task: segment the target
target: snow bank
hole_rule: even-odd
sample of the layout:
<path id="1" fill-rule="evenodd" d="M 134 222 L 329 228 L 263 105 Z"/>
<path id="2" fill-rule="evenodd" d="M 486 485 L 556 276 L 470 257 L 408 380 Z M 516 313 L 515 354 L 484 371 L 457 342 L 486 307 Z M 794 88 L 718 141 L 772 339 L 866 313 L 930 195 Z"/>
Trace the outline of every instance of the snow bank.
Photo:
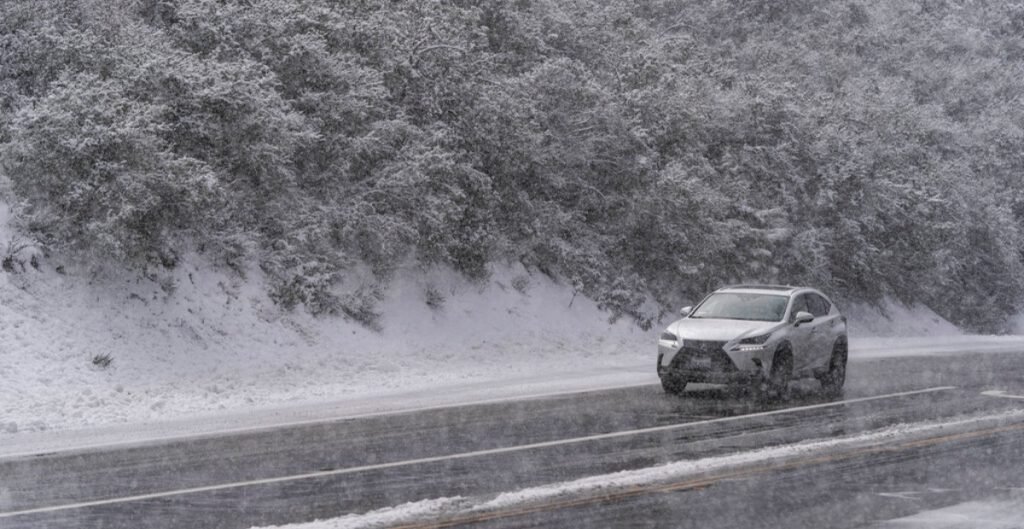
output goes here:
<path id="1" fill-rule="evenodd" d="M 874 529 L 1019 529 L 1024 525 L 1024 493 L 1018 491 L 1009 499 L 995 499 L 983 501 L 972 501 L 934 510 L 926 511 L 910 516 L 872 525 Z"/>
<path id="2" fill-rule="evenodd" d="M 860 336 L 851 333 L 850 344 L 850 361 L 884 358 L 933 356 L 944 356 L 968 353 L 976 354 L 985 353 L 1007 353 L 1024 351 L 1024 336 L 1017 335 L 997 336 L 976 336 L 972 335 L 950 336 L 900 337 L 882 337 Z"/>
<path id="3" fill-rule="evenodd" d="M 963 334 L 960 329 L 937 314 L 926 306 L 919 304 L 909 306 L 886 298 L 878 306 L 864 303 L 852 304 L 842 308 L 849 321 L 851 335 L 874 337 L 924 337 L 959 336 Z"/>

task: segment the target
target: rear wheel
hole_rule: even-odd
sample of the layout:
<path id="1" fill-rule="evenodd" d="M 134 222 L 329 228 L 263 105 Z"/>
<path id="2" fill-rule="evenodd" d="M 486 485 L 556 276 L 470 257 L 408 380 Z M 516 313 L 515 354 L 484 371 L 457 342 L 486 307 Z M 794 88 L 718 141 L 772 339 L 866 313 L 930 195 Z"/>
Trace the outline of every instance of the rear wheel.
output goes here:
<path id="1" fill-rule="evenodd" d="M 834 344 L 828 371 L 819 379 L 824 393 L 830 396 L 837 396 L 841 393 L 845 382 L 848 351 L 848 347 L 846 341 L 841 338 Z"/>
<path id="2" fill-rule="evenodd" d="M 664 375 L 660 377 L 661 379 L 661 383 L 665 393 L 676 395 L 681 394 L 684 390 L 687 383 L 686 381 L 676 376 L 668 375 Z"/>

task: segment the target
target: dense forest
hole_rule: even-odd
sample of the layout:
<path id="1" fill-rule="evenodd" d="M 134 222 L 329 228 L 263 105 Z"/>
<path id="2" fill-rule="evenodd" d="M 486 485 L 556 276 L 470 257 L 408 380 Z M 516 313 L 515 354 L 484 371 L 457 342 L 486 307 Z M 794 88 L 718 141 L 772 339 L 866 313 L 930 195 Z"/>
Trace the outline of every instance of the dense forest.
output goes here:
<path id="1" fill-rule="evenodd" d="M 284 305 L 372 320 L 375 299 L 400 265 L 449 266 L 471 278 L 484 279 L 492 262 L 522 262 L 529 270 L 553 276 L 644 326 L 657 317 L 646 298 L 667 309 L 724 283 L 758 281 L 817 285 L 841 300 L 896 299 L 927 304 L 956 323 L 978 330 L 998 330 L 1024 303 L 1024 6 L 1009 2 L 925 0 L 870 2 L 859 0 L 348 0 L 8 0 L 0 3 L 0 175 L 22 231 L 42 247 L 91 262 L 120 262 L 149 275 L 174 266 L 184 252 L 198 252 L 243 274 L 255 264 L 272 280 L 272 298 Z"/>

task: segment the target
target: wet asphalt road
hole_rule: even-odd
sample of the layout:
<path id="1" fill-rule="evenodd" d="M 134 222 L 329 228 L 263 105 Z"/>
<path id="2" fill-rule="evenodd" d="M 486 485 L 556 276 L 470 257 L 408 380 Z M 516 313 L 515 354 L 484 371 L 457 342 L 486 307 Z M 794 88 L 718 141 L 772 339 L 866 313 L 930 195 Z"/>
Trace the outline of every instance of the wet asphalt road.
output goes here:
<path id="1" fill-rule="evenodd" d="M 870 527 L 880 522 L 950 505 L 981 499 L 1018 498 L 1024 479 L 1021 475 L 1024 452 L 1020 429 L 1013 432 L 923 447 L 914 447 L 803 465 L 771 472 L 746 474 L 692 486 L 682 482 L 677 490 L 659 490 L 626 498 L 589 502 L 562 508 L 545 508 L 533 513 L 497 513 L 502 517 L 482 522 L 461 522 L 458 526 L 517 528 L 535 527 L 710 528 L 851 528 Z M 983 527 L 965 519 L 959 527 Z M 412 527 L 444 527 L 437 524 L 423 524 Z"/>
<path id="2" fill-rule="evenodd" d="M 795 383 L 786 401 L 765 405 L 754 403 L 745 392 L 710 386 L 694 386 L 681 397 L 666 396 L 657 385 L 531 400 L 403 413 L 109 451 L 40 455 L 0 460 L 0 528 L 148 528 L 171 527 L 236 528 L 297 522 L 361 512 L 428 498 L 484 495 L 600 474 L 728 454 L 813 439 L 847 436 L 893 425 L 1024 408 L 1024 401 L 981 394 L 994 389 L 1024 396 L 1024 354 L 991 354 L 954 357 L 890 359 L 851 363 L 845 395 L 833 402 L 818 394 L 816 381 Z M 426 526 L 442 524 L 512 527 L 854 527 L 960 501 L 999 496 L 1024 484 L 1024 430 L 1016 429 L 866 453 L 841 454 L 832 459 L 729 476 L 714 480 L 575 503 L 554 502 L 526 512 L 515 509 L 485 517 L 425 520 Z M 943 387 L 951 387 L 904 395 L 876 397 Z"/>

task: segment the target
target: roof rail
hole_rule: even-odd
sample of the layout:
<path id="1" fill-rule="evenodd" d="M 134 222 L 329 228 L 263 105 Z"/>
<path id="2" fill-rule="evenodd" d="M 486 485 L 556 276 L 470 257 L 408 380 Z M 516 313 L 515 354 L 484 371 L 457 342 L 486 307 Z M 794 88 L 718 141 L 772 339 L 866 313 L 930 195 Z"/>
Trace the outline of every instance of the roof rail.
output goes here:
<path id="1" fill-rule="evenodd" d="M 737 285 L 729 285 L 721 288 L 724 289 L 737 289 L 742 288 L 751 289 L 774 290 L 787 291 L 796 289 L 800 287 L 788 285 L 766 284 L 739 284 Z"/>

